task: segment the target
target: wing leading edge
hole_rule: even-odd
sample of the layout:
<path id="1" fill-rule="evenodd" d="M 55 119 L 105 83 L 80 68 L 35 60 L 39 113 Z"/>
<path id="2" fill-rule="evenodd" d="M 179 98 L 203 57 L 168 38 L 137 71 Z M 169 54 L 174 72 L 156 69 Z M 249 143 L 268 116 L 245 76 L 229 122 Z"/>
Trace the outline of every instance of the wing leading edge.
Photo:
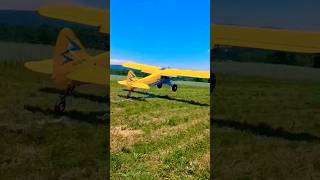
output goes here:
<path id="1" fill-rule="evenodd" d="M 145 65 L 141 64 L 133 63 L 125 63 L 121 66 L 133 69 L 139 70 L 142 72 L 150 74 L 154 74 L 156 73 L 160 75 L 160 76 L 175 77 L 181 76 L 188 77 L 200 78 L 209 79 L 210 77 L 210 73 L 205 71 L 200 71 L 186 70 L 170 69 L 166 69 L 162 70 L 161 67 Z"/>
<path id="2" fill-rule="evenodd" d="M 83 7 L 82 6 L 68 5 L 48 5 L 50 6 L 43 7 L 38 10 L 38 11 L 40 15 L 52 18 L 59 19 L 72 22 L 88 25 L 101 28 L 100 29 L 100 33 L 109 33 L 109 11 L 100 9 Z"/>
<path id="3" fill-rule="evenodd" d="M 141 71 L 141 72 L 150 74 L 157 73 L 160 71 L 161 67 L 153 66 L 146 65 L 134 63 L 125 63 L 121 65 L 124 67 L 125 67 Z"/>
<path id="4" fill-rule="evenodd" d="M 283 51 L 289 52 L 312 53 L 320 53 L 320 33 L 314 32 L 305 32 L 291 31 L 270 29 L 254 28 L 241 27 L 225 25 L 211 25 L 211 49 L 216 45 L 222 45 L 243 47 L 252 48 Z"/>

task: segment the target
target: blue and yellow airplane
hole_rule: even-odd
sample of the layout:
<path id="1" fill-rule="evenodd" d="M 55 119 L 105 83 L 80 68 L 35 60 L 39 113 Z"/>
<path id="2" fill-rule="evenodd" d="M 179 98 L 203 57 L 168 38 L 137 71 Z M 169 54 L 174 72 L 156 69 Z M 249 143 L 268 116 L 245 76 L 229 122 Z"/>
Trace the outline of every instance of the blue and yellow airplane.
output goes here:
<path id="1" fill-rule="evenodd" d="M 134 89 L 142 89 L 149 90 L 150 86 L 154 86 L 155 84 L 159 89 L 163 85 L 167 85 L 171 87 L 173 92 L 177 91 L 178 87 L 177 85 L 172 82 L 172 78 L 181 77 L 190 77 L 197 78 L 210 79 L 210 72 L 202 71 L 185 70 L 173 69 L 167 69 L 155 66 L 146 65 L 134 63 L 125 63 L 121 65 L 124 67 L 133 69 L 138 70 L 144 73 L 150 74 L 150 75 L 140 79 L 136 77 L 134 73 L 130 70 L 128 73 L 127 79 L 126 80 L 118 81 L 119 84 L 126 86 L 129 91 L 127 97 L 130 97 L 131 93 Z"/>

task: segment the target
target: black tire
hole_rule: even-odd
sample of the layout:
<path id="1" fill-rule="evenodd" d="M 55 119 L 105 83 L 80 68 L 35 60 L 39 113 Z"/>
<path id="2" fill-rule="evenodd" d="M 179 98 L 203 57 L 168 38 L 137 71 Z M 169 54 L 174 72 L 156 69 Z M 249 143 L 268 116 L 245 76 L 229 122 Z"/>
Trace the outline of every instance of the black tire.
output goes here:
<path id="1" fill-rule="evenodd" d="M 157 84 L 157 86 L 159 89 L 162 88 L 162 84 Z"/>
<path id="2" fill-rule="evenodd" d="M 66 102 L 64 101 L 60 102 L 55 104 L 55 111 L 56 113 L 60 113 L 64 112 L 66 106 Z"/>
<path id="3" fill-rule="evenodd" d="M 173 92 L 176 92 L 178 88 L 179 87 L 175 84 L 173 84 L 172 89 Z"/>

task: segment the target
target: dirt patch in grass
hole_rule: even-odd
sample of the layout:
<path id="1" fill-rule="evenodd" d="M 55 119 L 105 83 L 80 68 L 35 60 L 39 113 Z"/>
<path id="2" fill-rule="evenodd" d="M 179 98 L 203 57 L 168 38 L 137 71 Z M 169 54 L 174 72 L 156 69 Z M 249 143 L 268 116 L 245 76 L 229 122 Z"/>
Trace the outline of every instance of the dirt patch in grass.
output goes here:
<path id="1" fill-rule="evenodd" d="M 141 130 L 136 130 L 130 129 L 125 126 L 116 126 L 118 127 L 111 128 L 111 152 L 124 151 L 130 151 L 132 145 L 139 140 L 142 135 L 143 135 L 143 131 Z"/>
<path id="2" fill-rule="evenodd" d="M 210 153 L 209 151 L 207 152 L 202 156 L 191 163 L 195 166 L 195 168 L 198 170 L 202 170 L 209 169 L 210 163 Z"/>

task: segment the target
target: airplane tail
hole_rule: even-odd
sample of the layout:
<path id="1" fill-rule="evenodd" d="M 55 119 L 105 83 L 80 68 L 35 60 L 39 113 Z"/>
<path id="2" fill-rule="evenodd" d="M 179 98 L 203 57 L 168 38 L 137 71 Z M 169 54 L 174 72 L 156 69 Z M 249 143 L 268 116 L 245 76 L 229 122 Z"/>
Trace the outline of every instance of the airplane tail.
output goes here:
<path id="1" fill-rule="evenodd" d="M 72 30 L 68 28 L 63 28 L 60 32 L 56 42 L 56 45 L 54 49 L 53 62 L 53 72 L 52 77 L 56 85 L 56 86 L 64 88 L 70 85 L 71 81 L 66 78 L 67 74 L 74 71 L 77 67 L 91 57 L 88 54 L 80 41 Z"/>
<path id="2" fill-rule="evenodd" d="M 127 81 L 128 83 L 136 81 L 136 75 L 130 70 L 128 73 L 127 77 Z"/>

